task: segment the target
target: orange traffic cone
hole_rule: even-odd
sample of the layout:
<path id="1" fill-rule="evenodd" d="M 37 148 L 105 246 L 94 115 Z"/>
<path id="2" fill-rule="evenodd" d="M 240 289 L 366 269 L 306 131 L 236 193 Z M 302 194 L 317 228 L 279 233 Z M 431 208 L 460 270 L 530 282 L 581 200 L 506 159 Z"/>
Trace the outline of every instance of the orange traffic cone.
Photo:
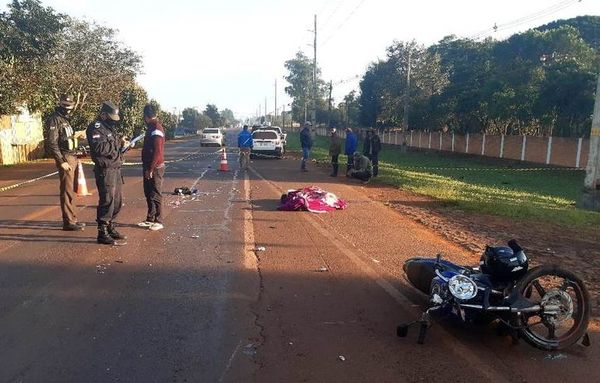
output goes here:
<path id="1" fill-rule="evenodd" d="M 83 172 L 83 168 L 81 162 L 78 161 L 77 172 L 78 173 L 77 178 L 77 190 L 76 192 L 77 196 L 88 196 L 92 194 L 88 192 L 88 191 L 85 177 Z"/>
<path id="2" fill-rule="evenodd" d="M 220 171 L 229 171 L 227 160 L 227 158 L 225 148 L 223 148 L 222 151 L 220 165 Z"/>

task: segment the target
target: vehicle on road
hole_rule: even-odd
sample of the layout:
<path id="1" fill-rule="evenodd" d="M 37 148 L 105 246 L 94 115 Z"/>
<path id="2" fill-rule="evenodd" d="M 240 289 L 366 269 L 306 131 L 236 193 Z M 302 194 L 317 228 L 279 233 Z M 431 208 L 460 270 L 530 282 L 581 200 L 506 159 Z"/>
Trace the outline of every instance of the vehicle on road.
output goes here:
<path id="1" fill-rule="evenodd" d="M 253 141 L 253 148 L 251 152 L 251 158 L 262 157 L 274 157 L 280 159 L 282 158 L 285 152 L 284 144 L 280 136 L 278 131 L 269 129 L 257 129 L 252 133 Z"/>
<path id="2" fill-rule="evenodd" d="M 515 240 L 510 240 L 507 247 L 487 247 L 481 258 L 479 267 L 460 266 L 442 259 L 440 255 L 435 258 L 412 258 L 406 261 L 403 268 L 409 282 L 420 291 L 428 295 L 430 307 L 423 314 L 420 320 L 398 326 L 397 335 L 405 338 L 411 325 L 420 325 L 418 343 L 422 344 L 427 330 L 430 326 L 430 313 L 453 316 L 466 323 L 480 323 L 499 322 L 499 329 L 512 336 L 515 341 L 520 337 L 533 346 L 545 350 L 562 350 L 582 340 L 582 345 L 589 346 L 590 342 L 587 332 L 591 310 L 590 296 L 582 280 L 572 272 L 557 266 L 539 266 L 528 270 L 528 258 Z"/>
<path id="3" fill-rule="evenodd" d="M 202 132 L 200 142 L 201 146 L 207 146 L 211 145 L 222 146 L 224 145 L 224 136 L 220 128 L 205 128 Z"/>
<path id="4" fill-rule="evenodd" d="M 258 127 L 253 127 L 253 132 L 259 130 L 273 130 L 277 132 L 282 142 L 284 147 L 287 146 L 287 133 L 284 132 L 281 127 L 275 126 L 256 126 Z"/>

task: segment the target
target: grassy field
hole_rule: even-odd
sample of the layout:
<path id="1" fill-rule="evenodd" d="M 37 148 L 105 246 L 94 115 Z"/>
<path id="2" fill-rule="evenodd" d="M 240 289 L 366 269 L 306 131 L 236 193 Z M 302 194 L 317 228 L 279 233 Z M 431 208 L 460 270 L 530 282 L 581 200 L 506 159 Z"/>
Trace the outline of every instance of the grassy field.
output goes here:
<path id="1" fill-rule="evenodd" d="M 581 194 L 585 172 L 568 170 L 535 170 L 544 166 L 501 161 L 489 158 L 473 157 L 412 151 L 402 154 L 398 148 L 385 146 L 380 155 L 380 168 L 379 181 L 391 185 L 434 198 L 453 208 L 508 217 L 521 220 L 535 220 L 552 221 L 562 225 L 591 227 L 600 225 L 600 213 L 582 210 L 574 207 Z M 323 162 L 329 162 L 328 153 L 328 139 L 324 137 L 317 137 L 312 157 Z M 297 133 L 288 133 L 288 150 L 299 150 L 299 138 Z M 340 163 L 345 163 L 345 156 L 341 156 Z"/>

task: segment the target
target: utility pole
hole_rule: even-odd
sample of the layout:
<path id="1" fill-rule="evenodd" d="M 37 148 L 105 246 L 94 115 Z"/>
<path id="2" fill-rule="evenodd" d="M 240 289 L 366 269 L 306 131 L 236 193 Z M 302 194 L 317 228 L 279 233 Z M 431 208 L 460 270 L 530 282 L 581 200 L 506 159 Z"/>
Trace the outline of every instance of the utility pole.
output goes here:
<path id="1" fill-rule="evenodd" d="M 265 97 L 264 105 L 265 105 L 264 111 L 265 115 L 265 125 L 267 122 L 268 117 L 267 106 L 267 97 Z"/>
<path id="2" fill-rule="evenodd" d="M 585 209 L 600 211 L 600 74 L 598 80 L 595 98 L 595 103 L 590 138 L 590 145 L 587 168 L 586 169 L 586 177 L 584 183 L 584 190 L 582 195 L 581 206 Z"/>
<path id="3" fill-rule="evenodd" d="M 274 120 L 276 123 L 277 117 L 277 81 L 275 78 L 274 91 L 274 107 L 275 105 L 274 112 Z"/>
<path id="4" fill-rule="evenodd" d="M 285 129 L 285 104 L 283 104 L 282 115 L 282 129 Z"/>
<path id="5" fill-rule="evenodd" d="M 329 88 L 328 107 L 328 127 L 331 128 L 331 120 L 332 102 L 332 82 L 330 79 Z"/>
<path id="6" fill-rule="evenodd" d="M 403 125 L 404 132 L 407 132 L 409 127 L 408 125 L 409 107 L 410 90 L 411 62 L 411 53 L 412 49 L 409 47 L 408 54 L 407 68 L 406 89 L 405 87 L 404 102 Z"/>
<path id="7" fill-rule="evenodd" d="M 313 46 L 314 50 L 313 65 L 313 73 L 312 108 L 311 117 L 313 125 L 316 126 L 316 108 L 317 86 L 317 16 L 315 13 L 314 18 L 314 42 Z"/>

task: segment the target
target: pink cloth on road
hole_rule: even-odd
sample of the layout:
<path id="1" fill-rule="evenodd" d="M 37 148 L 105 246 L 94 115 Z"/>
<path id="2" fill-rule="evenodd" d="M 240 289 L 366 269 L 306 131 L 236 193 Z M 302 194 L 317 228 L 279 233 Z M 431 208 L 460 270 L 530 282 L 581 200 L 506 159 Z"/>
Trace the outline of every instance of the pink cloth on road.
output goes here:
<path id="1" fill-rule="evenodd" d="M 295 190 L 288 190 L 288 192 L 281 197 L 281 204 L 277 210 L 288 211 L 304 210 L 316 213 L 324 213 L 335 210 L 341 210 L 347 208 L 347 203 L 343 200 L 339 199 L 332 193 L 327 192 L 315 186 L 311 186 Z"/>

